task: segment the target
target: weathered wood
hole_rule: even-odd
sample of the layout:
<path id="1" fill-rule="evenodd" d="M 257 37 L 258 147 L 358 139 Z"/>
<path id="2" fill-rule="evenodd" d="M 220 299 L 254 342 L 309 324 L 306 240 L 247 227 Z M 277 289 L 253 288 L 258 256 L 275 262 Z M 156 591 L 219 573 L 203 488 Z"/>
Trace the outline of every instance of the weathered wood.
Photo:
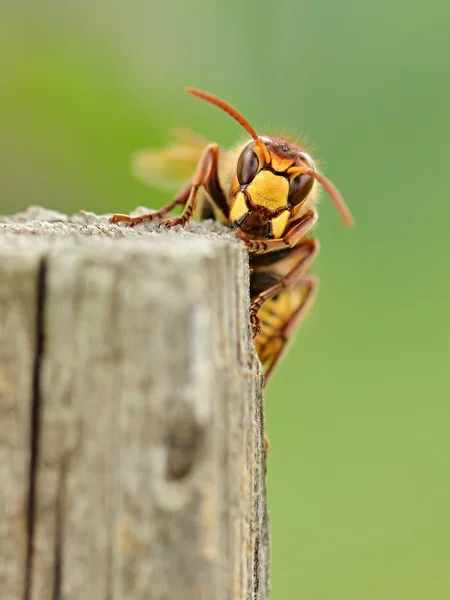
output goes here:
<path id="1" fill-rule="evenodd" d="M 107 218 L 85 213 L 70 217 L 33 207 L 26 213 L 0 221 L 0 587 L 2 600 L 158 599 L 229 600 L 268 599 L 269 540 L 266 508 L 261 369 L 251 343 L 248 318 L 248 270 L 245 250 L 228 232 L 217 225 L 192 224 L 186 231 L 160 232 L 156 225 L 131 229 L 108 224 Z"/>

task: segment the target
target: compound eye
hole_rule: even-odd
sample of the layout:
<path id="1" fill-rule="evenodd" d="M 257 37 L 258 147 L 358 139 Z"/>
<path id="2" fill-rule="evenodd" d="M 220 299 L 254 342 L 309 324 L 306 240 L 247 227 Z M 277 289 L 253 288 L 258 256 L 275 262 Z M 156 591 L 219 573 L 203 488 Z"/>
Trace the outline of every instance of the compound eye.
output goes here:
<path id="1" fill-rule="evenodd" d="M 308 175 L 298 175 L 293 181 L 290 187 L 289 196 L 289 202 L 294 206 L 298 205 L 307 198 L 311 191 L 314 184 L 314 178 Z"/>
<path id="2" fill-rule="evenodd" d="M 308 175 L 304 174 L 300 175 L 297 175 L 290 185 L 289 196 L 289 201 L 293 206 L 297 206 L 307 198 L 313 188 L 314 182 L 314 178 Z M 302 162 L 306 164 L 309 169 L 314 170 L 314 164 L 310 156 L 305 153 L 300 153 L 299 157 Z"/>
<path id="3" fill-rule="evenodd" d="M 259 168 L 259 160 L 257 156 L 253 150 L 253 144 L 250 144 L 243 150 L 239 158 L 237 166 L 237 174 L 238 180 L 241 185 L 248 184 L 253 180 L 257 173 Z"/>

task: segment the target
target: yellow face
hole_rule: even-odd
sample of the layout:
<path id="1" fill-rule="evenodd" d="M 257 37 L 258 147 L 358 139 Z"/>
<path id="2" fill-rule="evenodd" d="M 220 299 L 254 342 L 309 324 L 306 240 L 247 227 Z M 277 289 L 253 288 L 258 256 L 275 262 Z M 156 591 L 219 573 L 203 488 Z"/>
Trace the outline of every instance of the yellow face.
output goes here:
<path id="1" fill-rule="evenodd" d="M 282 238 L 290 219 L 299 205 L 307 199 L 315 182 L 311 176 L 298 173 L 298 168 L 303 166 L 309 169 L 314 169 L 311 159 L 294 144 L 274 138 L 262 138 L 269 152 L 270 162 L 267 161 L 261 148 L 253 141 L 246 145 L 240 155 L 237 166 L 236 175 L 232 184 L 230 215 L 231 226 L 239 227 L 248 234 L 255 237 L 272 238 Z M 289 169 L 297 168 L 296 172 L 290 174 Z"/>
<path id="2" fill-rule="evenodd" d="M 268 211 L 272 212 L 282 208 L 286 208 L 289 189 L 289 183 L 287 179 L 268 170 L 262 170 L 257 173 L 255 177 L 247 187 L 246 190 L 250 197 L 253 205 L 265 207 Z"/>

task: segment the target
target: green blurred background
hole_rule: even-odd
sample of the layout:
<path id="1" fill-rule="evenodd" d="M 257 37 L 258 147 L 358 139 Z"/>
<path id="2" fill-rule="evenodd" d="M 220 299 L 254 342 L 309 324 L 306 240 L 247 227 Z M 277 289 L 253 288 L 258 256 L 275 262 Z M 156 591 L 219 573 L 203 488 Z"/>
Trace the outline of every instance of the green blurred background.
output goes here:
<path id="1" fill-rule="evenodd" d="M 186 84 L 212 91 L 239 107 L 261 134 L 280 127 L 305 134 L 324 161 L 326 174 L 339 185 L 356 217 L 357 229 L 347 231 L 324 196 L 318 233 L 323 249 L 314 269 L 322 279 L 318 302 L 267 391 L 267 426 L 271 444 L 268 477 L 273 543 L 272 600 L 399 600 L 450 599 L 450 532 L 449 235 L 450 201 L 448 195 L 450 119 L 450 5 L 443 0 L 358 2 L 354 0 L 301 2 L 231 1 L 221 3 L 199 0 L 169 2 L 85 0 L 67 3 L 45 0 L 36 3 L 3 3 L 0 24 L 0 213 L 13 212 L 34 203 L 69 212 L 82 208 L 102 212 L 127 211 L 156 197 L 168 201 L 168 193 L 157 194 L 131 178 L 128 157 L 140 147 L 164 144 L 173 126 L 186 125 L 227 147 L 242 135 L 240 129 L 218 110 L 182 93 Z"/>

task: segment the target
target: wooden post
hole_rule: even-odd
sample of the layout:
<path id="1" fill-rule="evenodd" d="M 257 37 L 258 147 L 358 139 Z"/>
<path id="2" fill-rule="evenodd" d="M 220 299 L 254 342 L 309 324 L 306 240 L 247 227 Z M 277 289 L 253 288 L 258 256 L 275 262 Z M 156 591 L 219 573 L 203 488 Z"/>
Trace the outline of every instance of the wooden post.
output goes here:
<path id="1" fill-rule="evenodd" d="M 186 231 L 160 232 L 156 225 L 131 229 L 109 224 L 106 216 L 81 214 L 70 217 L 35 207 L 0 223 L 0 597 L 4 600 L 192 600 L 268 600 L 269 539 L 266 508 L 261 369 L 250 340 L 248 313 L 248 269 L 245 248 L 219 225 L 192 224 Z"/>

